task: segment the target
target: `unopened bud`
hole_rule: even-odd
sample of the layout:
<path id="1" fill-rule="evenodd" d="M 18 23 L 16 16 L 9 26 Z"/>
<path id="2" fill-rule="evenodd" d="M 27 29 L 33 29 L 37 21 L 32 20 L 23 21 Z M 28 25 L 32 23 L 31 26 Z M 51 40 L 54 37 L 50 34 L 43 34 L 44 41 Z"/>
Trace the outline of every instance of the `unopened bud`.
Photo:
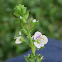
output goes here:
<path id="1" fill-rule="evenodd" d="M 44 56 L 42 56 L 41 59 L 42 60 Z"/>
<path id="2" fill-rule="evenodd" d="M 30 57 L 30 54 L 28 54 L 28 57 Z"/>
<path id="3" fill-rule="evenodd" d="M 40 56 L 40 55 L 41 54 L 37 55 Z"/>

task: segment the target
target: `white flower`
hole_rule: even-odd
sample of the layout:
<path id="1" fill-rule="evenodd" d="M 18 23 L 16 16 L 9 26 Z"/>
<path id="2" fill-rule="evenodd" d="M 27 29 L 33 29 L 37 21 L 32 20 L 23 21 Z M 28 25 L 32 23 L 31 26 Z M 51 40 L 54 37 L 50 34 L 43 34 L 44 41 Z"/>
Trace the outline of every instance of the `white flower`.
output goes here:
<path id="1" fill-rule="evenodd" d="M 21 35 L 21 31 L 19 31 L 19 35 Z"/>
<path id="2" fill-rule="evenodd" d="M 38 22 L 38 20 L 37 22 L 35 18 L 33 21 L 33 23 Z"/>
<path id="3" fill-rule="evenodd" d="M 33 38 L 35 40 L 34 45 L 38 48 L 44 47 L 44 44 L 47 44 L 48 40 L 48 38 L 44 35 L 41 34 L 41 32 L 37 32 L 39 31 L 35 32 L 36 33 L 32 36 L 32 40 Z"/>
<path id="4" fill-rule="evenodd" d="M 34 19 L 33 22 L 34 24 L 36 21 L 36 19 Z"/>
<path id="5" fill-rule="evenodd" d="M 22 19 L 22 16 L 20 16 L 20 19 Z"/>
<path id="6" fill-rule="evenodd" d="M 16 44 L 20 44 L 21 43 L 20 38 L 21 40 L 21 36 L 17 37 L 16 38 L 15 44 L 16 42 Z"/>
<path id="7" fill-rule="evenodd" d="M 20 44 L 21 43 L 20 38 L 21 40 L 21 36 L 17 37 L 15 35 L 14 39 L 16 39 L 15 43 L 18 44 Z M 19 31 L 19 35 L 21 35 L 21 31 Z"/>

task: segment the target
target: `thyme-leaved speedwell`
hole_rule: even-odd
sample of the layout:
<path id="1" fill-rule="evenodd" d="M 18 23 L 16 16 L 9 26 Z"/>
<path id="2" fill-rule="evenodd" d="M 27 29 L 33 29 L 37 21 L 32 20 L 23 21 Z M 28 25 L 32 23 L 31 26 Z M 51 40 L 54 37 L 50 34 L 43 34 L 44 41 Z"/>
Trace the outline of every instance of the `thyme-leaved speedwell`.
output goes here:
<path id="1" fill-rule="evenodd" d="M 42 33 L 38 31 L 36 31 L 34 35 L 31 35 L 31 33 L 36 25 L 39 21 L 37 21 L 37 20 L 32 18 L 28 19 L 29 15 L 29 10 L 28 12 L 26 7 L 23 7 L 25 6 L 20 4 L 16 6 L 14 10 L 15 10 L 14 13 L 14 14 L 17 18 L 16 23 L 19 30 L 19 34 L 15 36 L 16 41 L 14 42 L 17 44 L 21 44 L 25 42 L 25 44 L 26 44 L 31 48 L 32 52 L 32 54 L 28 54 L 28 56 L 25 56 L 25 58 L 26 62 L 35 62 L 36 59 L 36 62 L 40 62 L 44 59 L 43 56 L 39 55 L 41 54 L 36 54 L 35 56 L 35 52 L 38 48 L 38 50 L 44 47 L 45 43 L 46 45 L 48 41 L 48 38 L 44 35 L 42 35 Z M 26 40 L 27 39 L 29 40 Z"/>

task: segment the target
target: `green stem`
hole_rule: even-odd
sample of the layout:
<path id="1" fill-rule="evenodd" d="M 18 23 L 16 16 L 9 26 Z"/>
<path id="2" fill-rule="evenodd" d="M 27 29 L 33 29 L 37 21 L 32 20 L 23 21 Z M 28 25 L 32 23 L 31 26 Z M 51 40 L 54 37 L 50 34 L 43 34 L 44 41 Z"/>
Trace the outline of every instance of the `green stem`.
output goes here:
<path id="1" fill-rule="evenodd" d="M 35 57 L 35 45 L 34 47 L 33 43 L 30 33 L 29 34 L 30 41 L 31 45 L 32 53 Z"/>
<path id="2" fill-rule="evenodd" d="M 34 62 L 35 62 L 35 60 L 31 61 Z"/>
<path id="3" fill-rule="evenodd" d="M 28 31 L 29 35 L 28 34 L 29 37 L 31 46 L 29 47 L 31 47 L 33 56 L 35 56 L 35 47 L 32 40 L 31 36 L 30 31 Z M 35 61 L 34 57 L 32 62 L 36 62 Z"/>
<path id="4" fill-rule="evenodd" d="M 32 53 L 35 57 L 35 49 L 34 44 L 31 48 L 32 49 Z"/>
<path id="5" fill-rule="evenodd" d="M 29 36 L 31 45 L 32 52 L 35 57 L 35 45 L 34 47 L 33 42 L 30 34 L 29 32 Z"/>

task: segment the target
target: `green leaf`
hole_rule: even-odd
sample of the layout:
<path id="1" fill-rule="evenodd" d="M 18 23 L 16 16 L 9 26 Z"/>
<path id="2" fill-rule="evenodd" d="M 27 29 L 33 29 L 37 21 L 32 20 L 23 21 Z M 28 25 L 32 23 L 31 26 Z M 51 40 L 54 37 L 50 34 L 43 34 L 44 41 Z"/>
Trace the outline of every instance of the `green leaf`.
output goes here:
<path id="1" fill-rule="evenodd" d="M 27 21 L 28 15 L 29 17 L 29 12 L 27 11 L 24 16 L 24 17 Z"/>
<path id="2" fill-rule="evenodd" d="M 30 57 L 25 56 L 24 57 L 26 61 L 27 62 L 31 62 L 29 58 Z"/>

